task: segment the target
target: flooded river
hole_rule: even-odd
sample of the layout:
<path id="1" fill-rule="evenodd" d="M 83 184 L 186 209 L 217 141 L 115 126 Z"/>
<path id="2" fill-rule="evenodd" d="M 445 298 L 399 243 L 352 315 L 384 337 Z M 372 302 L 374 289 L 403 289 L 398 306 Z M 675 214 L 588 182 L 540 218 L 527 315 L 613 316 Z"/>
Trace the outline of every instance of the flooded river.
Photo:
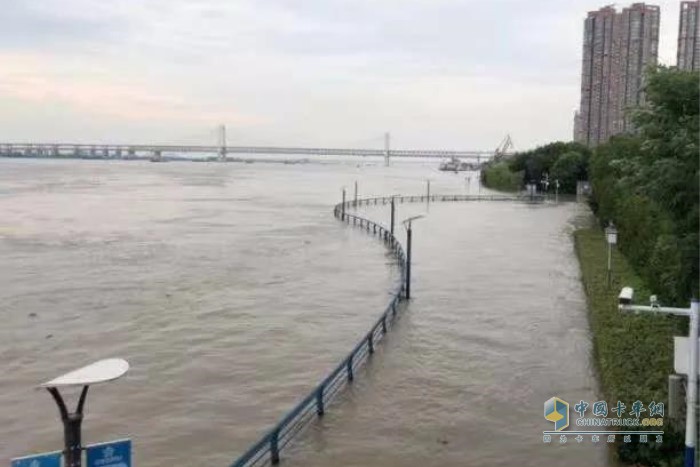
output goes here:
<path id="1" fill-rule="evenodd" d="M 54 402 L 35 385 L 95 359 L 117 356 L 127 359 L 133 368 L 123 380 L 90 389 L 83 439 L 87 444 L 129 436 L 133 440 L 135 466 L 222 466 L 230 463 L 271 426 L 344 357 L 385 306 L 399 273 L 380 242 L 335 220 L 331 211 L 345 185 L 350 199 L 357 179 L 361 196 L 423 193 L 429 177 L 433 193 L 478 193 L 477 179 L 435 170 L 435 163 L 398 162 L 389 167 L 366 161 L 298 164 L 169 163 L 37 160 L 0 160 L 0 368 L 0 464 L 22 454 L 59 449 L 63 436 Z M 289 466 L 576 466 L 605 465 L 605 446 L 542 444 L 542 431 L 551 428 L 542 415 L 544 401 L 555 395 L 569 401 L 596 398 L 585 306 L 570 234 L 576 223 L 587 222 L 587 209 L 574 203 L 540 206 L 512 203 L 482 202 L 399 205 L 399 220 L 414 214 L 428 214 L 414 225 L 413 300 L 354 384 L 282 455 Z M 363 216 L 389 223 L 386 207 L 362 208 Z"/>

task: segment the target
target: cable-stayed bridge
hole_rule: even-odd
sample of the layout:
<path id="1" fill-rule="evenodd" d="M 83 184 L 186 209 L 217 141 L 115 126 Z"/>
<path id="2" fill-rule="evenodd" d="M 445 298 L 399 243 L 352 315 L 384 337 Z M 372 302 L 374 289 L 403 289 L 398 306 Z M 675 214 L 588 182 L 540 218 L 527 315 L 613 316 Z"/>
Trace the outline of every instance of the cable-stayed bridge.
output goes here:
<path id="1" fill-rule="evenodd" d="M 414 149 L 391 149 L 389 133 L 384 134 L 384 148 L 289 147 L 285 146 L 230 146 L 226 144 L 226 128 L 221 126 L 219 132 L 219 140 L 217 145 L 178 144 L 95 144 L 58 142 L 48 143 L 20 142 L 0 142 L 0 156 L 9 157 L 40 157 L 108 159 L 148 159 L 159 162 L 166 155 L 196 156 L 201 160 L 202 156 L 212 160 L 227 161 L 230 155 L 256 155 L 263 156 L 286 155 L 313 156 L 350 156 L 383 157 L 387 163 L 392 157 L 405 158 L 452 158 L 467 159 L 479 163 L 489 159 L 499 151 L 469 150 Z"/>

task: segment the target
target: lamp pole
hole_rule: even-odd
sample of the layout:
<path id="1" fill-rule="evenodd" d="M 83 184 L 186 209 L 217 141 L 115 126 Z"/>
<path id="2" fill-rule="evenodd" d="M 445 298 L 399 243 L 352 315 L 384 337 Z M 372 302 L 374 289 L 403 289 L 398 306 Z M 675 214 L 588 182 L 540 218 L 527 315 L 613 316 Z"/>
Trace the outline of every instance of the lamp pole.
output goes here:
<path id="1" fill-rule="evenodd" d="M 346 194 L 346 190 L 344 187 L 342 190 L 342 195 L 341 214 L 341 220 L 344 221 L 345 219 L 345 214 Z"/>
<path id="2" fill-rule="evenodd" d="M 412 244 L 412 221 L 425 217 L 422 215 L 417 215 L 404 220 L 403 223 L 406 229 L 407 235 L 406 269 L 405 297 L 405 298 L 410 300 L 411 273 Z"/>
<path id="3" fill-rule="evenodd" d="M 606 240 L 608 245 L 607 268 L 606 279 L 608 289 L 611 285 L 612 275 L 612 246 L 617 243 L 617 235 L 618 233 L 612 221 L 609 221 L 609 225 L 605 230 Z"/>
<path id="4" fill-rule="evenodd" d="M 618 309 L 624 311 L 662 313 L 689 317 L 690 323 L 688 349 L 688 360 L 689 364 L 688 373 L 686 404 L 685 461 L 683 467 L 695 467 L 695 454 L 697 442 L 697 414 L 698 356 L 698 335 L 700 302 L 693 297 L 689 308 L 683 308 L 661 307 L 657 305 L 645 306 L 626 304 L 620 304 Z"/>
<path id="5" fill-rule="evenodd" d="M 410 221 L 407 228 L 407 255 L 406 276 L 406 280 L 405 293 L 406 299 L 410 299 L 411 272 L 411 266 L 412 244 L 412 229 Z"/>
<path id="6" fill-rule="evenodd" d="M 548 173 L 545 173 L 543 176 L 541 183 L 544 189 L 544 191 L 545 199 L 546 199 L 548 194 L 549 178 Z"/>
<path id="7" fill-rule="evenodd" d="M 395 219 L 395 198 L 393 195 L 391 198 L 391 209 L 390 228 L 390 232 L 392 236 L 394 235 Z"/>
<path id="8" fill-rule="evenodd" d="M 82 454 L 83 448 L 81 438 L 81 428 L 83 417 L 83 410 L 88 390 L 90 385 L 114 380 L 124 375 L 129 370 L 129 365 L 124 359 L 105 359 L 73 371 L 45 383 L 40 386 L 48 390 L 58 407 L 64 428 L 64 453 L 65 467 L 82 467 Z M 60 387 L 77 387 L 82 387 L 78 404 L 74 412 L 68 412 L 65 402 L 58 389 Z"/>

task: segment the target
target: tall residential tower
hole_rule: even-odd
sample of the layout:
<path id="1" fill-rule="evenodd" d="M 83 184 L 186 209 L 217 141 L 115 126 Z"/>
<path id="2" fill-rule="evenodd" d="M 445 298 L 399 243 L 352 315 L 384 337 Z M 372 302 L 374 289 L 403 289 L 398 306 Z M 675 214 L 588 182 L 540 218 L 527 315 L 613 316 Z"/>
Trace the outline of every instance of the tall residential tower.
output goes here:
<path id="1" fill-rule="evenodd" d="M 595 11 L 589 12 L 584 24 L 584 32 L 581 85 L 581 96 L 576 135 L 577 140 L 591 147 L 609 140 L 610 136 L 632 130 L 627 111 L 644 103 L 643 82 L 645 69 L 649 66 L 657 64 L 659 31 L 659 7 L 636 2 L 631 7 L 625 8 L 619 13 L 610 5 Z"/>
<path id="2" fill-rule="evenodd" d="M 693 1 L 681 1 L 677 56 L 677 65 L 679 69 L 690 71 L 700 71 L 700 0 Z"/>

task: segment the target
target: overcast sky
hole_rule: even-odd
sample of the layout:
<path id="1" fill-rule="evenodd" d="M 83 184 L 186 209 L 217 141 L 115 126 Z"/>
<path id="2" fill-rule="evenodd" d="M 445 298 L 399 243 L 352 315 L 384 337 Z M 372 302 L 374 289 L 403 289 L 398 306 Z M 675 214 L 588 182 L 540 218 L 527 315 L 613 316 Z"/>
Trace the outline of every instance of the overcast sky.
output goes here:
<path id="1" fill-rule="evenodd" d="M 393 147 L 492 149 L 510 132 L 518 150 L 558 139 L 571 140 L 573 114 L 579 99 L 582 24 L 587 12 L 604 5 L 603 1 L 577 0 L 52 0 L 0 0 L 0 141 L 165 142 L 215 144 L 215 126 L 226 123 L 231 144 L 309 145 L 381 147 L 383 131 L 391 131 Z M 661 7 L 660 62 L 674 65 L 680 0 L 653 2 Z"/>

